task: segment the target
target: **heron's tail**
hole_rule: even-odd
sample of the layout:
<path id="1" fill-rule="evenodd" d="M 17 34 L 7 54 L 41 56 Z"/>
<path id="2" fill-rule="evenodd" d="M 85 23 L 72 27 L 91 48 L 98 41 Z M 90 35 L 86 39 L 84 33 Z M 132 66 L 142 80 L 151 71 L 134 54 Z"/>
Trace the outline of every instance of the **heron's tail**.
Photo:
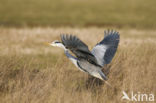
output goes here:
<path id="1" fill-rule="evenodd" d="M 105 74 L 101 71 L 99 73 L 103 80 L 106 80 L 104 81 L 108 80 L 108 79 Z"/>
<path id="2" fill-rule="evenodd" d="M 108 79 L 103 72 L 100 72 L 100 76 L 101 76 L 103 81 L 109 86 L 112 87 L 110 83 L 105 80 L 109 80 Z"/>

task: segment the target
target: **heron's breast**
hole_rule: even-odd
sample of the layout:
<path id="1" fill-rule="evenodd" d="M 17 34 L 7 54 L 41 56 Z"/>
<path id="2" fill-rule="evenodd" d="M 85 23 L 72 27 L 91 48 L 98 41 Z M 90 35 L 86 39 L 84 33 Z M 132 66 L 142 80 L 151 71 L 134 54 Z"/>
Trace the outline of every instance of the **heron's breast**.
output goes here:
<path id="1" fill-rule="evenodd" d="M 81 60 L 77 62 L 79 63 L 79 64 L 81 68 L 82 68 L 88 72 L 90 73 L 98 70 L 100 68 L 90 63 L 86 60 Z"/>

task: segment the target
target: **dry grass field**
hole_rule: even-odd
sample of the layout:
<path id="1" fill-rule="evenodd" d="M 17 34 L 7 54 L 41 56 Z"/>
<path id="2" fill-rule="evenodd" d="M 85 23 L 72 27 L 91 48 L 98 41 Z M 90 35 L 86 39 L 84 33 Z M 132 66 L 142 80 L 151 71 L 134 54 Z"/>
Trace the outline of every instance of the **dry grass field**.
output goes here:
<path id="1" fill-rule="evenodd" d="M 131 91 L 143 93 L 152 93 L 156 95 L 156 30 L 148 30 L 126 29 L 118 29 L 121 38 L 118 50 L 113 60 L 110 64 L 105 67 L 110 69 L 108 76 L 108 82 L 114 87 L 112 88 L 104 84 L 98 84 L 94 81 L 89 82 L 90 77 L 86 74 L 80 71 L 68 60 L 64 54 L 63 50 L 45 45 L 45 42 L 49 42 L 57 39 L 60 40 L 60 33 L 66 33 L 75 34 L 87 44 L 88 44 L 90 49 L 99 41 L 103 38 L 103 31 L 107 28 L 98 28 L 94 27 L 86 28 L 70 28 L 66 27 L 56 28 L 47 27 L 27 28 L 5 28 L 1 27 L 0 30 L 0 102 L 3 103 L 115 103 L 128 102 L 121 100 L 123 89 L 126 93 L 130 93 Z"/>

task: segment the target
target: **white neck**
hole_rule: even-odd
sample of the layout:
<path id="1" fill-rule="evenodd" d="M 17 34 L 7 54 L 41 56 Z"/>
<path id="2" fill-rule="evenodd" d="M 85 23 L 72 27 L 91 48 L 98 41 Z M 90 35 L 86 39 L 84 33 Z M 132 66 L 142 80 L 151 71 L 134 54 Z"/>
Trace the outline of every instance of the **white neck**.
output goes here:
<path id="1" fill-rule="evenodd" d="M 61 43 L 60 42 L 57 46 L 64 49 L 65 50 L 66 50 L 65 46 Z"/>
<path id="2" fill-rule="evenodd" d="M 71 61 L 77 68 L 84 72 L 77 64 L 77 61 L 78 59 L 70 54 L 68 51 L 68 49 L 66 49 L 66 48 L 62 43 L 58 43 L 56 44 L 52 44 L 52 46 L 56 46 L 64 49 L 65 54 Z"/>
<path id="3" fill-rule="evenodd" d="M 57 43 L 59 44 L 52 44 L 52 46 L 56 46 L 62 48 L 66 51 L 67 50 L 63 44 L 61 43 Z"/>

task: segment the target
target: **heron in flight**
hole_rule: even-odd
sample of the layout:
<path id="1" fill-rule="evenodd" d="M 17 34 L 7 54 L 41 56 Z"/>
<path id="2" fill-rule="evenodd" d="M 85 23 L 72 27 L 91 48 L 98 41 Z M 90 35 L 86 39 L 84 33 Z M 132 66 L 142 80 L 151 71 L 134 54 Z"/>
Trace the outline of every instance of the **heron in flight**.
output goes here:
<path id="1" fill-rule="evenodd" d="M 107 78 L 105 74 L 102 71 L 103 66 L 110 63 L 115 54 L 116 53 L 119 42 L 120 37 L 118 32 L 117 32 L 113 30 L 106 30 L 108 31 L 104 31 L 104 36 L 103 40 L 96 44 L 91 51 L 87 48 L 89 47 L 77 37 L 72 35 L 64 35 L 66 34 L 61 35 L 61 42 L 57 40 L 53 41 L 53 42 L 49 44 L 52 46 L 56 46 L 64 49 L 64 51 L 66 55 L 76 67 L 80 70 L 89 74 L 106 82 Z M 70 51 L 76 56 L 74 56 L 69 53 L 69 49 Z"/>

